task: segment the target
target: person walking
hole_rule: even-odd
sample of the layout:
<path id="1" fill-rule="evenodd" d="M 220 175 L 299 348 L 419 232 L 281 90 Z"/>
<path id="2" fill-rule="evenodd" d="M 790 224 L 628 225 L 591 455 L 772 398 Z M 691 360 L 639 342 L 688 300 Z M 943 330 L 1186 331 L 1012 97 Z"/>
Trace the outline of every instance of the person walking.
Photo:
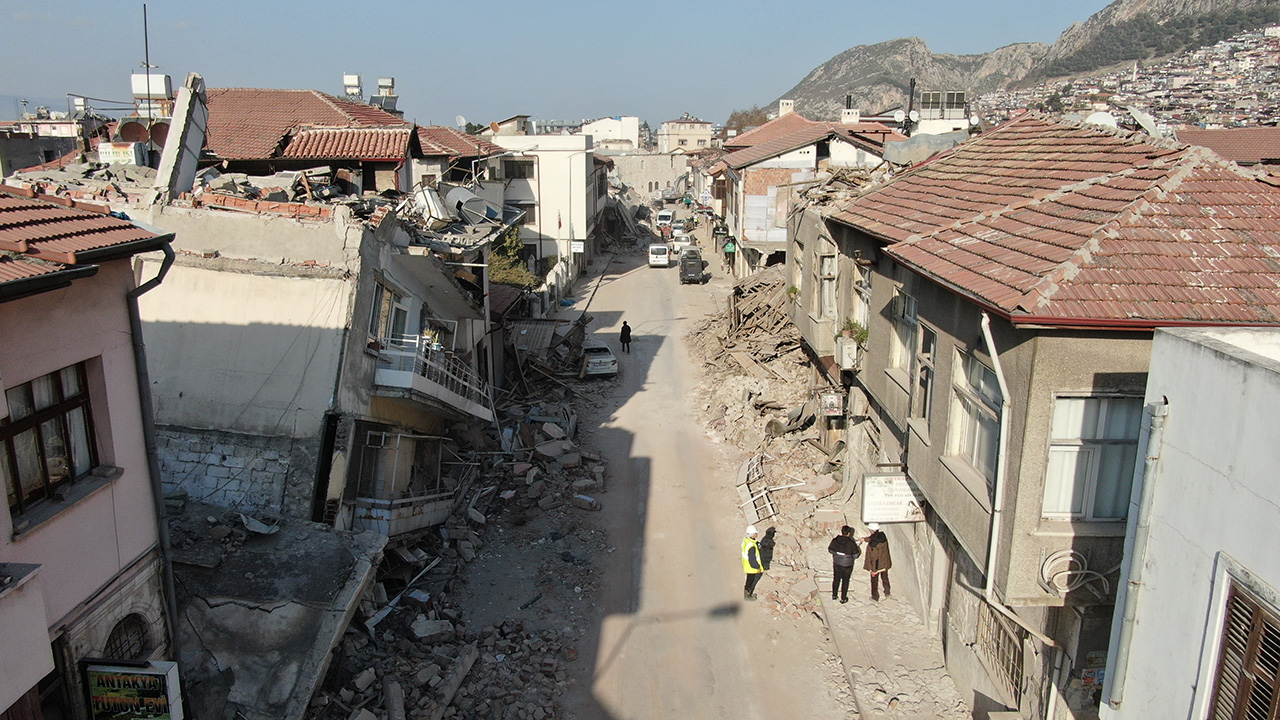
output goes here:
<path id="1" fill-rule="evenodd" d="M 763 570 L 768 571 L 770 568 L 776 544 L 775 536 L 776 532 L 776 527 L 770 527 L 766 529 L 763 537 L 759 540 L 760 556 L 761 563 Z"/>
<path id="2" fill-rule="evenodd" d="M 630 353 L 631 337 L 631 328 L 628 323 L 624 320 L 620 333 L 620 341 L 623 351 L 627 353 Z"/>
<path id="3" fill-rule="evenodd" d="M 855 562 L 862 552 L 857 541 L 853 536 L 853 529 L 848 526 L 843 526 L 839 535 L 832 540 L 828 547 L 828 552 L 832 554 L 833 561 L 832 600 L 838 599 L 842 603 L 848 603 L 848 586 Z"/>
<path id="4" fill-rule="evenodd" d="M 753 524 L 746 529 L 741 549 L 743 569 L 746 575 L 746 579 L 744 587 L 744 601 L 756 601 L 756 597 L 754 591 L 763 573 L 764 569 L 760 559 L 760 549 L 756 538 L 759 530 Z"/>
<path id="5" fill-rule="evenodd" d="M 890 597 L 891 591 L 888 571 L 892 564 L 887 538 L 885 534 L 877 523 L 869 523 L 867 527 L 871 533 L 866 539 L 867 548 L 865 554 L 864 569 L 870 571 L 871 587 L 871 596 L 873 601 L 879 601 L 878 583 L 883 582 L 884 592 L 886 598 Z"/>

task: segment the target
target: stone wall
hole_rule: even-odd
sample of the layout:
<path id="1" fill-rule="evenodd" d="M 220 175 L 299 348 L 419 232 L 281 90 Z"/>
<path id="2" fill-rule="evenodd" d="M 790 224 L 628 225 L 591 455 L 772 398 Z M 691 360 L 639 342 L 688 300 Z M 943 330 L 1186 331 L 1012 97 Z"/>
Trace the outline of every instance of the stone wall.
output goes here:
<path id="1" fill-rule="evenodd" d="M 263 512 L 308 518 L 316 472 L 315 460 L 320 440 L 255 435 L 163 425 L 157 427 L 157 444 L 165 495 L 184 491 L 191 500 L 251 512 Z"/>

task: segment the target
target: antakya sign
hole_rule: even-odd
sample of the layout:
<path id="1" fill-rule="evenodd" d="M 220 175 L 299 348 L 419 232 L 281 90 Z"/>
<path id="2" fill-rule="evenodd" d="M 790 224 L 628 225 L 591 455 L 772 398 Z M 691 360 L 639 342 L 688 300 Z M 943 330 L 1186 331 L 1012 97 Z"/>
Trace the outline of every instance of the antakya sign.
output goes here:
<path id="1" fill-rule="evenodd" d="M 905 473 L 891 473 L 889 474 L 869 474 L 864 476 L 862 519 L 864 523 L 920 522 L 926 519 L 923 512 L 924 497 Z"/>
<path id="2" fill-rule="evenodd" d="M 97 720 L 181 720 L 183 717 L 176 662 L 153 661 L 140 666 L 130 666 L 99 664 L 91 662 L 85 665 L 86 683 L 88 689 L 91 718 Z"/>

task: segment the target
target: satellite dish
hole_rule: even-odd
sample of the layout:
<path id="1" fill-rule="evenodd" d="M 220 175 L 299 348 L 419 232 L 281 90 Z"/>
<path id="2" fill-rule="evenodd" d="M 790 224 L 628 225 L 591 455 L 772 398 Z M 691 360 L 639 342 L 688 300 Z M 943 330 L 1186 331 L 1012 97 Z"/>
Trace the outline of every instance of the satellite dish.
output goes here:
<path id="1" fill-rule="evenodd" d="M 1087 124 L 1091 124 L 1113 128 L 1117 128 L 1117 121 L 1115 117 L 1108 112 L 1099 111 L 1091 114 L 1083 120 Z"/>
<path id="2" fill-rule="evenodd" d="M 906 113 L 900 109 L 893 112 L 893 117 L 894 121 L 898 123 L 902 123 L 906 118 Z"/>
<path id="3" fill-rule="evenodd" d="M 495 121 L 491 121 L 489 125 L 490 130 L 495 134 L 498 134 L 500 130 L 499 124 Z"/>
<path id="4" fill-rule="evenodd" d="M 462 114 L 458 114 L 455 119 L 456 126 L 460 129 L 465 129 L 467 123 L 466 119 Z"/>
<path id="5" fill-rule="evenodd" d="M 977 126 L 980 122 L 979 116 L 975 115 L 970 115 L 968 119 L 968 124 L 971 126 Z"/>
<path id="6" fill-rule="evenodd" d="M 917 122 L 920 117 L 919 112 L 915 110 L 911 110 L 908 114 L 908 118 L 909 118 L 911 122 Z"/>

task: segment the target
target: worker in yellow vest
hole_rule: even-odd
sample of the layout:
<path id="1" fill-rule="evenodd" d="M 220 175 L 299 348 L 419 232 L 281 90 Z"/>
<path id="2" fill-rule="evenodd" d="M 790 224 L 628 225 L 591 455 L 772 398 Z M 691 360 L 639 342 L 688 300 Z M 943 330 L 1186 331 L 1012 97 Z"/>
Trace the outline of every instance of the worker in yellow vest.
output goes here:
<path id="1" fill-rule="evenodd" d="M 760 549 L 756 539 L 759 530 L 752 524 L 746 530 L 741 549 L 743 569 L 746 574 L 746 579 L 744 589 L 744 600 L 753 601 L 757 600 L 754 590 L 763 573 L 763 567 L 760 556 Z"/>

